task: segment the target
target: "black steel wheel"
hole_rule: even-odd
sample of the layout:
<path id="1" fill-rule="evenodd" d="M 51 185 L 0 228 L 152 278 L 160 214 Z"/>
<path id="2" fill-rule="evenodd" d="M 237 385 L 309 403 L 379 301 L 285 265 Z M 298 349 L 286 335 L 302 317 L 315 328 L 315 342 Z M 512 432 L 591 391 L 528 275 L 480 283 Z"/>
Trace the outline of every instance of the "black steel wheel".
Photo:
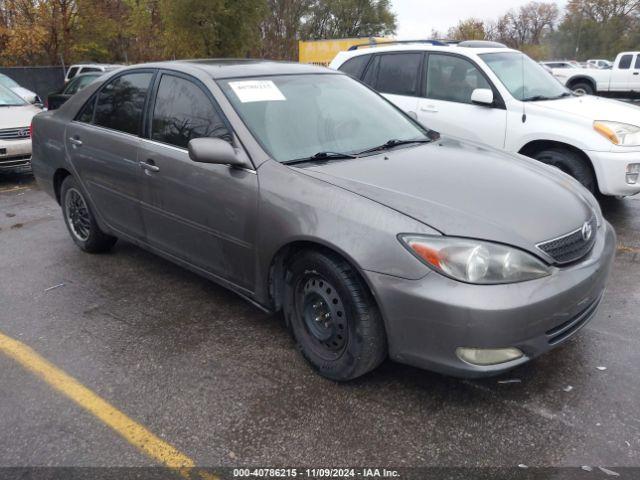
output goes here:
<path id="1" fill-rule="evenodd" d="M 116 242 L 117 238 L 103 232 L 99 227 L 89 205 L 81 188 L 72 176 L 67 176 L 62 184 L 60 194 L 60 201 L 65 223 L 70 234 L 74 242 L 83 250 L 90 253 L 95 253 L 104 252 L 110 250 Z"/>
<path id="2" fill-rule="evenodd" d="M 300 351 L 313 368 L 322 375 L 333 380 L 346 381 L 362 375 L 378 366 L 386 356 L 386 337 L 381 316 L 368 288 L 358 273 L 350 264 L 334 254 L 317 251 L 304 251 L 295 256 L 287 267 L 284 306 L 284 313 Z"/>

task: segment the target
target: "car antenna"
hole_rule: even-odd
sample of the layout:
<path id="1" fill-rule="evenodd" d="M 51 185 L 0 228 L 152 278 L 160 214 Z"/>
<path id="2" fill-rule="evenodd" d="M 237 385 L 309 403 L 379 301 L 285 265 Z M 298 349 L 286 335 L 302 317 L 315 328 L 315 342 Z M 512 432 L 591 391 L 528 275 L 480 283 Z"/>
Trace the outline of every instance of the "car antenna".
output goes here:
<path id="1" fill-rule="evenodd" d="M 525 84 L 525 75 L 524 58 L 524 54 L 525 53 L 521 52 L 521 60 L 522 82 L 522 96 L 523 94 L 522 102 L 523 108 L 522 119 L 522 123 L 525 123 L 527 118 L 526 113 L 526 103 L 524 100 L 526 91 Z"/>

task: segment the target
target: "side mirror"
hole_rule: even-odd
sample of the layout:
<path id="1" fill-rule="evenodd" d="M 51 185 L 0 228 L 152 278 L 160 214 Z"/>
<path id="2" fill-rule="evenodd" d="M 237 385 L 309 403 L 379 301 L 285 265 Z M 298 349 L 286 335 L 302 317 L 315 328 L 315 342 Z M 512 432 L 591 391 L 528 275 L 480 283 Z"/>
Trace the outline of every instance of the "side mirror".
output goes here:
<path id="1" fill-rule="evenodd" d="M 188 144 L 188 150 L 189 156 L 193 161 L 201 163 L 217 164 L 221 164 L 242 167 L 246 166 L 244 161 L 238 156 L 232 145 L 228 142 L 220 138 L 203 137 L 190 140 Z"/>
<path id="2" fill-rule="evenodd" d="M 494 100 L 493 93 L 491 89 L 477 88 L 479 89 L 474 89 L 471 95 L 471 102 L 475 104 L 487 106 L 492 106 Z"/>

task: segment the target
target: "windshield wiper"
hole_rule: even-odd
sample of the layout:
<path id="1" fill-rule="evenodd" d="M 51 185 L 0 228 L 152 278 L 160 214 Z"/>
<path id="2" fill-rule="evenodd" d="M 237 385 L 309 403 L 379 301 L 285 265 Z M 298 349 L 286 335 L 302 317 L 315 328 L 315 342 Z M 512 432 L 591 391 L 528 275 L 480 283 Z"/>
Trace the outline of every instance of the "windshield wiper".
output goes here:
<path id="1" fill-rule="evenodd" d="M 528 102 L 531 101 L 535 101 L 554 100 L 569 96 L 572 96 L 573 94 L 569 92 L 564 92 L 560 94 L 561 95 L 551 97 L 543 95 L 536 95 L 529 97 L 523 99 L 522 101 Z"/>
<path id="2" fill-rule="evenodd" d="M 280 163 L 287 164 L 295 164 L 314 161 L 321 160 L 344 159 L 354 159 L 359 157 L 353 154 L 339 152 L 323 151 L 324 152 L 319 152 L 311 156 L 297 159 L 289 160 Z"/>
<path id="3" fill-rule="evenodd" d="M 390 149 L 402 145 L 416 143 L 429 143 L 433 140 L 426 138 L 424 139 L 417 139 L 405 140 L 393 139 L 389 140 L 383 144 L 369 149 L 363 150 L 357 154 L 360 155 L 380 151 Z"/>

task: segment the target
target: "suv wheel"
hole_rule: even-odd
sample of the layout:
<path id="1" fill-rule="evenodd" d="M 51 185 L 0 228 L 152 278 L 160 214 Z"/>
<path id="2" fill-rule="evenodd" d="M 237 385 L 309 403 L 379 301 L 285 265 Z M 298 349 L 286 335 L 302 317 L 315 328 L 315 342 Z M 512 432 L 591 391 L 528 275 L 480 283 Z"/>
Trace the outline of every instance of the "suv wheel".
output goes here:
<path id="1" fill-rule="evenodd" d="M 551 148 L 553 149 L 544 150 L 533 155 L 533 158 L 543 163 L 556 167 L 577 180 L 594 195 L 597 193 L 597 185 L 592 171 L 590 167 L 581 156 L 576 153 L 566 149 L 558 148 Z"/>
<path id="2" fill-rule="evenodd" d="M 300 351 L 313 368 L 321 375 L 332 380 L 342 381 L 351 380 L 372 370 L 386 358 L 386 337 L 381 316 L 370 292 L 357 272 L 344 260 L 336 256 L 315 251 L 305 251 L 293 258 L 287 267 L 284 297 L 284 313 Z"/>
<path id="3" fill-rule="evenodd" d="M 74 242 L 84 251 L 91 253 L 98 253 L 110 250 L 116 242 L 117 238 L 102 232 L 98 226 L 94 216 L 84 195 L 80 187 L 77 182 L 72 176 L 67 176 L 62 184 L 60 197 L 64 220 L 68 230 Z"/>

